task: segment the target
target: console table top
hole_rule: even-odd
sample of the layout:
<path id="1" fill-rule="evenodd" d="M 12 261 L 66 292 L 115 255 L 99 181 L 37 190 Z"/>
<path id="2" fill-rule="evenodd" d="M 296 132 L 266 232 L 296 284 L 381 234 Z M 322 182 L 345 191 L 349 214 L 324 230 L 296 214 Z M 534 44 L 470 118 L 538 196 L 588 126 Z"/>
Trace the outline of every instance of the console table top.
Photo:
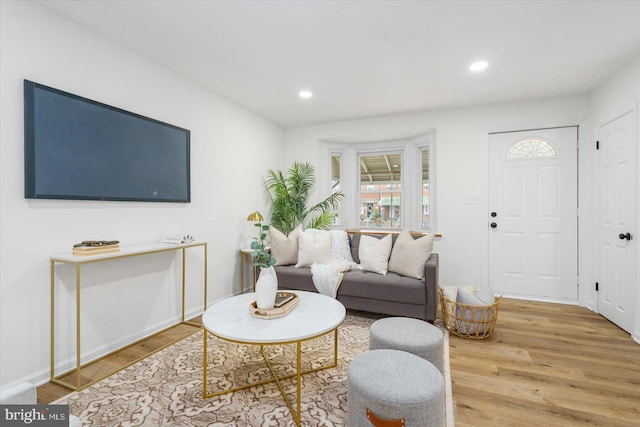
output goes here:
<path id="1" fill-rule="evenodd" d="M 200 241 L 189 243 L 169 244 L 158 242 L 146 244 L 132 245 L 121 245 L 119 251 L 105 254 L 78 256 L 74 256 L 71 251 L 49 257 L 52 262 L 56 262 L 72 264 L 81 264 L 95 262 L 110 259 L 120 258 L 138 255 L 170 251 L 186 248 L 200 246 L 206 246 L 208 242 Z"/>

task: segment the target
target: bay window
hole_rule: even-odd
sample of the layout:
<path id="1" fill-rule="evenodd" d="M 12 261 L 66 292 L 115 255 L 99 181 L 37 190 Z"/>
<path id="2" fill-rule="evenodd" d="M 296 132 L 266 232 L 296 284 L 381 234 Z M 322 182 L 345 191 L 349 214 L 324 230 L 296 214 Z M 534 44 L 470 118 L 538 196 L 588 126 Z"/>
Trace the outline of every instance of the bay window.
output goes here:
<path id="1" fill-rule="evenodd" d="M 327 175 L 331 177 L 325 181 L 329 192 L 341 191 L 345 196 L 340 208 L 340 212 L 335 212 L 334 224 L 339 228 L 347 228 L 428 231 L 435 232 L 435 189 L 433 131 L 406 138 L 402 138 L 385 141 L 368 141 L 355 138 L 327 141 Z"/>

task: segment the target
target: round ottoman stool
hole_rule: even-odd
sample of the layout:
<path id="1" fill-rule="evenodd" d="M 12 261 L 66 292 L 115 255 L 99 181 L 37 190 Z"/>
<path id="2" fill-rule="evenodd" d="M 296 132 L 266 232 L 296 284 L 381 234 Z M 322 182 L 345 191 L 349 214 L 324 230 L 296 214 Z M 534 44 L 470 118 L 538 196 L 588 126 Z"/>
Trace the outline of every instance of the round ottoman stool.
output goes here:
<path id="1" fill-rule="evenodd" d="M 394 426 L 419 427 L 444 426 L 445 414 L 444 379 L 442 375 L 432 364 L 421 358 L 403 351 L 385 349 L 368 351 L 358 356 L 351 362 L 348 373 L 347 398 L 347 427 L 371 427 L 375 425 L 383 425 L 377 420 L 383 420 Z"/>
<path id="2" fill-rule="evenodd" d="M 370 326 L 370 350 L 381 349 L 394 349 L 408 352 L 425 359 L 433 364 L 444 375 L 443 344 L 443 332 L 438 328 L 424 321 L 416 319 L 399 317 L 392 317 L 377 320 Z"/>

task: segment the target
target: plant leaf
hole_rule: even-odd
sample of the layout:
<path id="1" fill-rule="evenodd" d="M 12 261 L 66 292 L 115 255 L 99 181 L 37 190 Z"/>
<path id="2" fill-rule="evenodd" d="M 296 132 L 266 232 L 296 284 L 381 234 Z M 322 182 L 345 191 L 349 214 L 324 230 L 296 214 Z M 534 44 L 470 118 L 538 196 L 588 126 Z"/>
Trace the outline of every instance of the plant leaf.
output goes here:
<path id="1" fill-rule="evenodd" d="M 315 170 L 314 165 L 295 161 L 288 170 L 286 178 L 281 171 L 268 170 L 265 182 L 272 204 L 271 225 L 285 234 L 289 234 L 298 224 L 317 224 L 326 229 L 333 219 L 332 211 L 338 209 L 340 202 L 345 196 L 340 192 L 332 194 L 324 200 L 309 208 L 306 207 L 312 189 L 316 182 L 315 177 Z"/>

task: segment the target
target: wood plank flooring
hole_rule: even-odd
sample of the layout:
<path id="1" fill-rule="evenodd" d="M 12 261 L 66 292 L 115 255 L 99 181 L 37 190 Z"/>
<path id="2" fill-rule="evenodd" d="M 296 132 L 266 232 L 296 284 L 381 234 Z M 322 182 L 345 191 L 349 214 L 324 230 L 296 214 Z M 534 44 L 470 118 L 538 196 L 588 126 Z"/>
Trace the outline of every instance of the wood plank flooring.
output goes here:
<path id="1" fill-rule="evenodd" d="M 629 335 L 602 317 L 583 307 L 508 299 L 503 299 L 496 328 L 492 337 L 483 341 L 468 340 L 450 336 L 450 357 L 455 419 L 456 426 L 640 426 L 640 345 L 634 342 Z M 146 351 L 150 352 L 181 336 L 185 336 L 193 331 L 193 327 L 180 325 L 164 334 L 152 337 L 99 362 L 92 369 L 97 373 L 113 370 L 126 365 Z M 69 390 L 48 382 L 38 388 L 39 403 L 48 403 L 68 394 Z M 90 379 L 91 373 L 83 371 L 83 375 Z"/>
<path id="2" fill-rule="evenodd" d="M 504 299 L 499 312 L 498 321 L 492 337 L 484 341 L 476 341 L 450 336 L 450 361 L 456 426 L 583 426 L 588 425 L 611 426 L 640 426 L 640 345 L 634 342 L 628 334 L 600 316 L 585 308 L 576 306 Z"/>
<path id="3" fill-rule="evenodd" d="M 149 337 L 125 348 L 111 355 L 97 361 L 81 369 L 81 384 L 86 384 L 92 382 L 96 379 L 112 374 L 136 361 L 153 353 L 166 346 L 195 332 L 198 328 L 194 326 L 184 324 L 180 324 L 171 328 Z M 52 402 L 71 392 L 68 388 L 49 382 L 37 388 L 38 404 L 46 404 Z M 72 384 L 76 382 L 75 371 L 61 378 L 61 379 Z M 196 318 L 189 321 L 201 324 L 201 315 Z"/>

